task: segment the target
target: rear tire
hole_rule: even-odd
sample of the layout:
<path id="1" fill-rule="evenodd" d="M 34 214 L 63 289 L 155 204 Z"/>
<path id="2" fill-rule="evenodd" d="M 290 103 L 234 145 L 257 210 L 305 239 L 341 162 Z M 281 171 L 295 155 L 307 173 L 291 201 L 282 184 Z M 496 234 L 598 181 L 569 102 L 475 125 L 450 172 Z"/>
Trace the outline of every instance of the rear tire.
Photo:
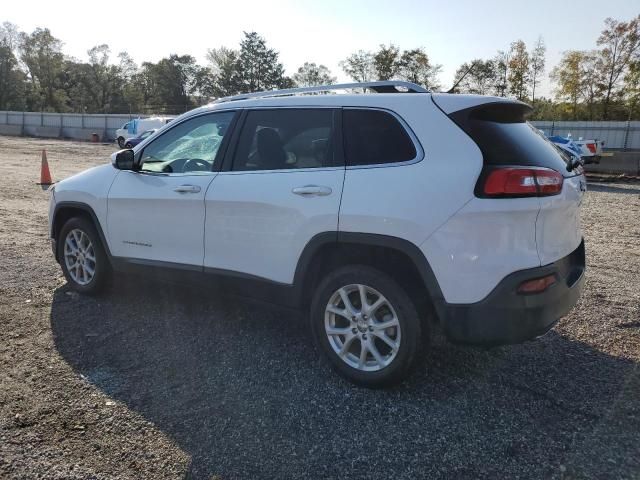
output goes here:
<path id="1" fill-rule="evenodd" d="M 65 277 L 70 287 L 78 292 L 88 294 L 95 294 L 102 290 L 106 284 L 111 272 L 108 258 L 93 222 L 83 217 L 73 217 L 66 222 L 60 231 L 57 240 L 57 256 L 59 260 Z"/>
<path id="2" fill-rule="evenodd" d="M 318 285 L 312 302 L 310 316 L 312 333 L 316 346 L 325 356 L 335 371 L 352 382 L 370 388 L 378 388 L 398 383 L 408 376 L 422 345 L 421 324 L 416 307 L 407 294 L 394 280 L 384 273 L 367 266 L 350 265 L 338 269 L 326 275 Z"/>
<path id="3" fill-rule="evenodd" d="M 125 145 L 125 148 L 130 149 L 132 148 L 132 146 L 128 141 Z"/>

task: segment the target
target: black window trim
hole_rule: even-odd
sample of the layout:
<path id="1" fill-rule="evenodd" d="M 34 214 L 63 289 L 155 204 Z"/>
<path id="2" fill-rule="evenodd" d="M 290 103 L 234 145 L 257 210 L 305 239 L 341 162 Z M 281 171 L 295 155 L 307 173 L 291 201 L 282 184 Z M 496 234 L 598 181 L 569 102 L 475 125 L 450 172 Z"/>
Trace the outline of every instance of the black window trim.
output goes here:
<path id="1" fill-rule="evenodd" d="M 140 170 L 136 171 L 136 173 L 151 175 L 170 176 L 182 176 L 201 175 L 209 173 L 216 173 L 220 172 L 227 154 L 228 148 L 232 138 L 236 131 L 239 118 L 242 112 L 239 108 L 230 109 L 209 110 L 184 117 L 179 122 L 175 122 L 176 119 L 164 125 L 172 125 L 159 133 L 159 135 L 151 141 L 144 144 L 144 148 L 138 150 L 135 154 L 135 161 L 139 163 L 141 160 L 145 149 L 164 135 L 183 123 L 199 117 L 225 113 L 232 113 L 234 114 L 229 125 L 227 133 L 223 138 L 210 171 L 204 171 L 188 173 L 180 173 L 156 172 Z"/>
<path id="2" fill-rule="evenodd" d="M 416 152 L 416 157 L 413 159 L 400 162 L 392 162 L 376 164 L 362 165 L 346 165 L 347 170 L 378 168 L 398 167 L 415 164 L 421 162 L 425 157 L 425 152 L 417 136 L 406 121 L 396 112 L 387 108 L 362 106 L 343 106 L 341 111 L 348 110 L 371 110 L 382 111 L 390 114 L 398 120 L 400 124 L 408 135 L 414 145 Z M 343 145 L 344 158 L 346 163 L 346 150 Z M 344 130 L 344 122 L 342 122 L 343 128 Z M 344 140 L 344 132 L 342 136 Z"/>
<path id="3" fill-rule="evenodd" d="M 341 170 L 345 170 L 345 158 L 343 148 L 342 107 L 331 105 L 282 105 L 284 106 L 273 105 L 263 106 L 252 106 L 243 108 L 236 123 L 233 134 L 230 139 L 230 144 L 227 150 L 220 172 L 233 175 L 252 174 L 263 174 L 322 171 Z M 269 110 L 309 110 L 312 109 L 328 109 L 333 111 L 334 145 L 334 165 L 330 166 L 267 170 L 233 170 L 233 160 L 238 147 L 240 136 L 242 131 L 245 126 L 247 117 L 249 112 L 258 110 L 262 111 Z"/>

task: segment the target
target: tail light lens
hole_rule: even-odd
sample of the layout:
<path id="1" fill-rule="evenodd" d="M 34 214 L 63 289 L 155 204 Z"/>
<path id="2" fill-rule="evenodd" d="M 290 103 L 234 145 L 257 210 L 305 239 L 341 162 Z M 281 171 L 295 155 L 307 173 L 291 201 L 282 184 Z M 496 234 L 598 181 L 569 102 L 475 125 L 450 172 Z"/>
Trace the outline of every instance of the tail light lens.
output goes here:
<path id="1" fill-rule="evenodd" d="M 597 153 L 596 152 L 596 144 L 594 143 L 588 143 L 586 144 L 589 151 L 593 154 Z"/>
<path id="2" fill-rule="evenodd" d="M 563 176 L 558 172 L 554 170 L 546 168 L 506 167 L 493 169 L 489 172 L 484 181 L 483 192 L 485 196 L 492 197 L 530 197 L 555 195 L 561 192 L 563 184 Z"/>

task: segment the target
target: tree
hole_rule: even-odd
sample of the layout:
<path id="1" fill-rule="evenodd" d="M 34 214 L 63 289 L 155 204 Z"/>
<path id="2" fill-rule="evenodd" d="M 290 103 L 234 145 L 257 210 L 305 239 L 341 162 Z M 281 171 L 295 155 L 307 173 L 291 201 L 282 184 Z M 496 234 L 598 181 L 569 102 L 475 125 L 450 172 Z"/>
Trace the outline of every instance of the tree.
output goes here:
<path id="1" fill-rule="evenodd" d="M 25 81 L 25 75 L 18 67 L 18 62 L 12 50 L 10 41 L 5 38 L 0 38 L 0 110 L 19 110 L 24 109 Z"/>
<path id="2" fill-rule="evenodd" d="M 4 21 L 0 27 L 0 41 L 4 42 L 6 47 L 8 47 L 11 51 L 15 53 L 19 47 L 21 39 L 21 34 L 18 29 L 16 25 L 10 22 Z"/>
<path id="3" fill-rule="evenodd" d="M 357 82 L 367 82 L 375 78 L 376 70 L 374 66 L 373 53 L 360 50 L 339 63 L 344 72 Z"/>
<path id="4" fill-rule="evenodd" d="M 29 34 L 22 33 L 20 41 L 21 59 L 26 67 L 31 86 L 31 98 L 27 98 L 29 108 L 36 110 L 64 111 L 65 105 L 68 98 L 62 83 L 64 64 L 64 56 L 62 52 L 62 42 L 53 36 L 48 29 L 37 28 L 33 33 Z"/>
<path id="5" fill-rule="evenodd" d="M 317 65 L 314 63 L 305 62 L 297 71 L 293 76 L 293 80 L 297 86 L 304 87 L 322 85 L 330 85 L 336 83 L 336 78 L 332 76 L 330 71 L 325 65 Z"/>
<path id="6" fill-rule="evenodd" d="M 496 70 L 497 82 L 495 88 L 495 92 L 497 96 L 505 97 L 507 92 L 508 84 L 510 56 L 509 52 L 499 50 L 496 55 L 493 62 Z"/>
<path id="7" fill-rule="evenodd" d="M 240 84 L 239 59 L 240 53 L 236 50 L 230 49 L 224 46 L 219 48 L 209 49 L 207 55 L 212 76 L 211 81 L 211 96 L 216 97 L 223 97 L 233 95 L 239 93 L 240 89 Z"/>
<path id="8" fill-rule="evenodd" d="M 546 47 L 542 38 L 543 37 L 539 37 L 534 46 L 530 56 L 530 74 L 529 78 L 531 86 L 531 97 L 532 105 L 535 105 L 535 93 L 541 77 L 545 69 L 545 62 Z"/>
<path id="9" fill-rule="evenodd" d="M 605 21 L 605 28 L 601 33 L 596 44 L 601 47 L 599 54 L 600 67 L 603 78 L 603 89 L 604 93 L 603 108 L 603 118 L 607 121 L 609 114 L 609 107 L 612 97 L 617 91 L 621 80 L 628 66 L 640 48 L 640 15 L 629 22 L 621 22 L 608 17 Z"/>
<path id="10" fill-rule="evenodd" d="M 198 67 L 195 58 L 189 55 L 179 55 L 173 54 L 168 57 L 162 59 L 156 64 L 148 62 L 143 63 L 142 70 L 135 81 L 140 81 L 144 94 L 145 104 L 151 104 L 158 110 L 162 109 L 167 113 L 180 113 L 193 106 L 190 96 L 195 92 L 197 71 Z"/>
<path id="11" fill-rule="evenodd" d="M 494 60 L 488 60 L 476 59 L 469 63 L 465 63 L 458 68 L 455 75 L 456 83 L 459 82 L 455 92 L 485 95 L 489 95 L 493 93 L 499 81 L 497 69 Z"/>
<path id="12" fill-rule="evenodd" d="M 390 80 L 397 76 L 401 68 L 400 57 L 400 51 L 398 47 L 392 44 L 387 47 L 381 43 L 379 50 L 372 56 L 373 65 L 376 75 L 377 80 Z"/>
<path id="13" fill-rule="evenodd" d="M 426 52 L 421 48 L 407 50 L 402 53 L 400 60 L 400 64 L 399 75 L 401 79 L 421 85 L 430 90 L 438 90 L 440 87 L 438 76 L 441 71 L 442 66 L 438 64 L 432 64 Z"/>
<path id="14" fill-rule="evenodd" d="M 245 37 L 241 43 L 240 48 L 240 53 L 238 58 L 239 78 L 238 84 L 240 92 L 252 92 L 286 87 L 291 85 L 291 80 L 284 77 L 284 67 L 278 60 L 279 54 L 274 50 L 267 47 L 266 42 L 262 37 L 255 32 L 245 33 Z"/>
<path id="15" fill-rule="evenodd" d="M 589 120 L 595 120 L 595 110 L 596 104 L 602 99 L 602 87 L 600 67 L 597 52 L 593 51 L 589 52 L 582 52 L 580 68 L 581 70 L 582 98 L 586 104 Z"/>
<path id="16" fill-rule="evenodd" d="M 572 115 L 574 120 L 577 119 L 578 103 L 582 95 L 584 84 L 584 76 L 583 64 L 585 57 L 585 52 L 579 51 L 568 51 L 563 53 L 560 63 L 552 70 L 551 77 L 557 84 L 556 94 L 557 100 L 568 101 L 572 107 Z"/>
<path id="17" fill-rule="evenodd" d="M 526 44 L 521 40 L 517 40 L 511 44 L 508 66 L 508 77 L 509 91 L 519 100 L 524 102 L 527 98 L 527 87 L 529 80 L 529 56 L 526 48 Z"/>
<path id="18" fill-rule="evenodd" d="M 629 113 L 628 118 L 640 118 L 640 57 L 638 59 L 629 64 L 628 71 L 624 78 L 625 94 Z"/>

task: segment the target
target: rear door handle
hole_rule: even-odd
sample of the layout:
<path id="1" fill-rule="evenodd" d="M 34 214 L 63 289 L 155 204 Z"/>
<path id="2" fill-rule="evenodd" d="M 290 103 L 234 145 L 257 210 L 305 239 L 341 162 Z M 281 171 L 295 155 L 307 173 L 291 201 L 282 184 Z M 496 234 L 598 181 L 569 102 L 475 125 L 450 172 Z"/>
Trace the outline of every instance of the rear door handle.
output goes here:
<path id="1" fill-rule="evenodd" d="M 332 194 L 332 189 L 326 186 L 310 185 L 305 186 L 293 188 L 292 193 L 303 196 L 324 196 Z"/>
<path id="2" fill-rule="evenodd" d="M 201 191 L 200 187 L 196 185 L 181 185 L 173 189 L 174 192 L 183 193 L 197 193 Z"/>

